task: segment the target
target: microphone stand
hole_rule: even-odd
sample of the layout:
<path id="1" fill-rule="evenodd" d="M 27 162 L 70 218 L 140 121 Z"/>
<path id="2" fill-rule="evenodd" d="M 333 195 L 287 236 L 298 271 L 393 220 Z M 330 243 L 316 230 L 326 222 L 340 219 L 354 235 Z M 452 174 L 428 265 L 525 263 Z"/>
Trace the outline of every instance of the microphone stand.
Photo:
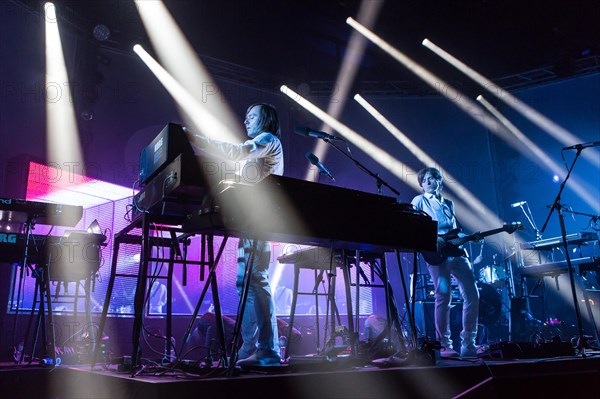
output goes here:
<path id="1" fill-rule="evenodd" d="M 565 178 L 561 184 L 559 191 L 553 203 L 550 207 L 550 211 L 542 228 L 541 233 L 545 231 L 552 213 L 556 209 L 558 215 L 561 231 L 562 242 L 565 252 L 568 273 L 569 275 L 571 290 L 576 317 L 579 338 L 577 342 L 577 347 L 582 355 L 583 358 L 586 358 L 585 350 L 586 346 L 585 339 L 583 333 L 582 320 L 579 305 L 577 298 L 574 276 L 574 269 L 570 257 L 566 236 L 567 236 L 563 212 L 565 208 L 560 202 L 562 192 L 578 158 L 583 148 L 577 148 L 576 154 Z"/>
<path id="2" fill-rule="evenodd" d="M 383 194 L 383 186 L 389 188 L 396 196 L 400 195 L 399 191 L 392 187 L 377 174 L 370 170 L 353 157 L 337 146 L 328 139 L 326 138 L 322 138 L 326 143 L 332 146 L 339 152 L 349 159 L 360 169 L 376 180 L 378 194 Z M 412 328 L 416 347 L 416 330 L 414 318 L 409 310 L 409 320 Z M 357 251 L 356 258 L 357 268 L 358 270 L 359 256 L 359 251 Z M 401 268 L 401 265 L 398 251 L 395 252 L 398 259 L 398 263 Z M 406 307 L 409 309 L 408 297 L 406 295 L 406 289 L 405 291 L 405 296 L 407 300 Z M 399 335 L 403 333 L 398 330 Z M 357 288 L 359 286 L 357 278 Z M 389 302 L 388 297 L 385 302 Z M 416 258 L 415 260 L 415 269 L 416 267 Z M 402 275 L 402 269 L 400 269 Z M 404 283 L 403 276 L 402 281 Z M 357 318 L 358 316 L 358 310 L 357 312 Z"/>
<path id="3" fill-rule="evenodd" d="M 536 238 L 536 242 L 537 241 L 541 240 L 542 237 L 540 232 L 537 227 L 533 218 L 533 216 L 529 207 L 528 203 L 526 201 L 525 205 L 527 205 L 527 212 L 524 208 L 523 205 L 519 205 L 519 206 L 524 214 L 529 223 L 532 227 L 535 233 Z"/>
<path id="4" fill-rule="evenodd" d="M 382 186 L 388 187 L 392 192 L 398 196 L 401 193 L 391 186 L 385 181 L 377 174 L 371 171 L 366 167 L 350 155 L 338 147 L 327 138 L 323 138 L 323 141 L 332 146 L 339 152 L 351 160 L 360 169 L 375 179 L 376 179 L 376 182 L 378 190 L 378 194 L 383 194 Z"/>
<path id="5" fill-rule="evenodd" d="M 596 215 L 584 213 L 579 212 L 566 209 L 564 209 L 564 212 L 567 212 L 572 214 L 575 215 L 585 216 L 590 217 L 591 221 L 596 222 L 598 222 L 600 219 L 600 215 Z"/>

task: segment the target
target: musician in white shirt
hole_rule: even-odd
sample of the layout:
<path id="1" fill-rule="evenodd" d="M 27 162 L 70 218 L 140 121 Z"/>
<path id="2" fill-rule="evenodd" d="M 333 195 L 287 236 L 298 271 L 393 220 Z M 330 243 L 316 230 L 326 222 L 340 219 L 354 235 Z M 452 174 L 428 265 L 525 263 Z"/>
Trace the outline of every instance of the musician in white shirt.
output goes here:
<path id="1" fill-rule="evenodd" d="M 462 323 L 460 357 L 477 357 L 476 342 L 479 307 L 479 294 L 471 265 L 466 254 L 462 256 L 447 257 L 437 265 L 428 264 L 428 269 L 433 281 L 435 292 L 435 315 L 436 340 L 440 341 L 442 348 L 441 354 L 445 357 L 454 357 L 459 356 L 458 352 L 451 341 L 450 319 L 451 301 L 451 276 L 455 279 L 463 298 Z M 440 171 L 435 168 L 425 168 L 418 172 L 418 181 L 424 193 L 414 197 L 412 203 L 416 208 L 425 212 L 438 222 L 438 235 L 443 235 L 458 227 L 454 211 L 454 203 L 441 195 L 443 184 L 443 178 Z M 438 252 L 443 243 L 443 240 L 438 238 Z"/>
<path id="2" fill-rule="evenodd" d="M 245 272 L 246 264 L 250 256 L 254 243 L 256 248 L 243 319 L 241 332 L 243 343 L 238 355 L 237 365 L 243 368 L 259 366 L 280 366 L 280 350 L 278 341 L 277 322 L 273 297 L 269 281 L 269 263 L 271 256 L 271 242 L 244 238 L 240 238 L 238 248 L 238 271 L 236 284 L 240 295 Z M 234 144 L 211 139 L 204 136 L 192 134 L 186 129 L 192 143 L 204 152 L 232 161 L 243 161 L 244 165 L 240 169 L 240 181 L 248 183 L 257 183 L 271 174 L 282 175 L 284 170 L 283 148 L 280 139 L 280 127 L 276 109 L 271 104 L 259 103 L 248 106 L 244 123 L 249 139 L 241 144 Z M 252 202 L 248 199 L 249 208 Z"/>

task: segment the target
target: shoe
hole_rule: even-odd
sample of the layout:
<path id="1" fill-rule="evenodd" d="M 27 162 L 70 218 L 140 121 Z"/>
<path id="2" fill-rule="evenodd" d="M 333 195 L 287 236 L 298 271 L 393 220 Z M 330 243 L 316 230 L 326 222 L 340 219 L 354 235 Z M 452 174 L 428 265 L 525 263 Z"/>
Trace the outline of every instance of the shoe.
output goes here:
<path id="1" fill-rule="evenodd" d="M 450 358 L 459 357 L 459 353 L 451 348 L 444 348 L 440 350 L 440 356 L 444 358 Z"/>
<path id="2" fill-rule="evenodd" d="M 281 359 L 277 356 L 259 356 L 259 353 L 255 353 L 247 358 L 240 360 L 236 362 L 236 366 L 243 368 L 264 367 L 272 367 L 281 366 Z"/>
<path id="3" fill-rule="evenodd" d="M 474 345 L 471 345 L 467 346 L 461 346 L 461 350 L 460 357 L 463 358 L 477 358 L 477 349 Z"/>
<path id="4" fill-rule="evenodd" d="M 257 352 L 256 348 L 253 348 L 255 349 L 249 351 L 242 349 L 239 350 L 237 359 L 240 360 L 246 359 L 253 355 Z"/>

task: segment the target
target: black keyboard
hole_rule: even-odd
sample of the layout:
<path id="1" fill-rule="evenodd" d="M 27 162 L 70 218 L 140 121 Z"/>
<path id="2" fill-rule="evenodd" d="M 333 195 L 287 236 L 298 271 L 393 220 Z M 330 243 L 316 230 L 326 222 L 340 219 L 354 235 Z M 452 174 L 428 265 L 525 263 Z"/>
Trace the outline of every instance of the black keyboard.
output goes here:
<path id="1" fill-rule="evenodd" d="M 557 237 L 529 242 L 521 244 L 521 249 L 540 250 L 549 250 L 563 245 L 562 236 Z M 589 242 L 594 241 L 598 241 L 598 237 L 597 233 L 589 232 L 582 232 L 580 233 L 568 234 L 566 238 L 568 245 L 580 245 Z"/>
<path id="2" fill-rule="evenodd" d="M 560 261 L 524 266 L 517 269 L 526 277 L 539 277 L 547 275 L 552 276 L 559 275 L 568 271 L 566 259 L 562 261 Z M 571 264 L 579 274 L 588 270 L 596 270 L 600 264 L 600 257 L 584 257 L 580 258 L 571 259 Z"/>

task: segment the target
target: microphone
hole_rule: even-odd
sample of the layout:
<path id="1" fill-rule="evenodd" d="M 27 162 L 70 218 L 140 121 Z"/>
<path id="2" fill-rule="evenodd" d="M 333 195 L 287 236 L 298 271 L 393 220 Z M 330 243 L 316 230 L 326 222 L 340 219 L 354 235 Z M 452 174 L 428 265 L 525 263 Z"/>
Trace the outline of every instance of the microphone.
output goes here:
<path id="1" fill-rule="evenodd" d="M 511 207 L 516 208 L 514 207 L 519 207 L 527 203 L 527 201 L 519 201 L 521 202 L 517 202 L 510 205 Z"/>
<path id="2" fill-rule="evenodd" d="M 332 181 L 335 181 L 335 179 L 332 175 L 322 163 L 320 162 L 318 157 L 312 153 L 308 151 L 305 155 L 305 156 L 310 163 L 318 168 L 320 174 L 324 174 L 328 176 Z"/>
<path id="3" fill-rule="evenodd" d="M 600 141 L 597 141 L 593 142 L 587 142 L 574 145 L 562 148 L 562 150 L 570 150 L 575 149 L 580 150 L 584 148 L 591 147 L 600 146 Z"/>
<path id="4" fill-rule="evenodd" d="M 317 131 L 311 129 L 307 127 L 302 126 L 298 126 L 294 129 L 296 134 L 308 137 L 313 137 L 325 140 L 344 140 L 343 138 L 332 135 L 325 132 Z"/>

